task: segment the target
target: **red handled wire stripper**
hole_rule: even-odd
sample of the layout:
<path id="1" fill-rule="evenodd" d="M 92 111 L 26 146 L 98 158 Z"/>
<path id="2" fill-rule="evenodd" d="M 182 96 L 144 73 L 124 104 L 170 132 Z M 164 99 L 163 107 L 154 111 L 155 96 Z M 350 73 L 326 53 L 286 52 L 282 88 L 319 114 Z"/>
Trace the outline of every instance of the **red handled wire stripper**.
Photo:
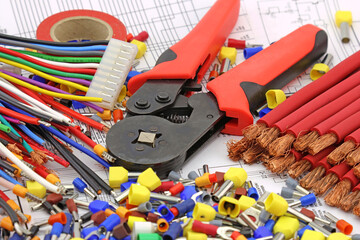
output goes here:
<path id="1" fill-rule="evenodd" d="M 133 95 L 127 102 L 128 117 L 113 126 L 109 131 L 106 138 L 106 143 L 110 153 L 116 157 L 115 165 L 121 165 L 130 170 L 142 171 L 151 166 L 159 176 L 164 176 L 172 170 L 178 169 L 184 162 L 212 136 L 221 131 L 239 136 L 243 127 L 253 123 L 252 113 L 265 102 L 265 92 L 269 89 L 280 89 L 305 70 L 315 61 L 325 53 L 327 48 L 327 36 L 324 31 L 312 25 L 306 25 L 296 30 L 211 82 L 207 86 L 211 93 L 196 93 L 187 98 L 187 93 L 201 90 L 200 81 L 233 28 L 237 20 L 240 4 L 240 0 L 218 0 L 198 24 L 187 36 L 163 53 L 152 70 L 136 76 L 129 81 L 128 88 Z"/>

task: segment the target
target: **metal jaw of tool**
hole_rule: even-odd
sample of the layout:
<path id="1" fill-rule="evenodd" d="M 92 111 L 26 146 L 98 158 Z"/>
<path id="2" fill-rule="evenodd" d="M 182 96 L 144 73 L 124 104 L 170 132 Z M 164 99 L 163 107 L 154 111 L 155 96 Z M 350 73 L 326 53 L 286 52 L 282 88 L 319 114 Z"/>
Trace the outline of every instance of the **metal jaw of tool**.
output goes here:
<path id="1" fill-rule="evenodd" d="M 138 115 L 123 119 L 111 128 L 107 135 L 106 143 L 110 153 L 117 157 L 116 163 L 130 170 L 144 170 L 151 166 L 156 171 L 159 176 L 166 176 L 167 173 L 182 166 L 185 160 L 198 149 L 213 135 L 221 131 L 227 120 L 224 113 L 219 110 L 216 100 L 211 93 L 201 93 L 193 95 L 189 98 L 179 94 L 171 108 L 167 108 L 162 112 L 157 112 L 158 116 L 150 115 Z M 188 116 L 188 119 L 182 123 L 177 123 L 167 119 L 173 116 Z"/>

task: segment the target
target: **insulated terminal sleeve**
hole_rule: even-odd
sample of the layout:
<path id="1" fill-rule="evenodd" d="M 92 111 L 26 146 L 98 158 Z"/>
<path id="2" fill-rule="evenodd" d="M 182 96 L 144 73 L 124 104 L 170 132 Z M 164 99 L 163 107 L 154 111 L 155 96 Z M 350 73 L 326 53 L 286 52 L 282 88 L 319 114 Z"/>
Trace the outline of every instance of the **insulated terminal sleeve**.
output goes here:
<path id="1" fill-rule="evenodd" d="M 190 33 L 181 40 L 164 52 L 158 59 L 154 68 L 147 72 L 135 76 L 130 79 L 127 86 L 130 93 L 132 94 L 144 84 L 147 80 L 154 79 L 193 79 L 197 76 L 199 83 L 210 65 L 214 60 L 217 54 L 235 25 L 239 15 L 240 4 L 240 0 L 218 0 L 211 8 Z"/>
<path id="2" fill-rule="evenodd" d="M 297 137 L 297 136 L 306 134 L 309 130 L 317 124 L 321 124 L 325 122 L 327 127 L 329 128 L 337 124 L 347 116 L 341 111 L 344 109 L 356 102 L 358 106 L 351 106 L 360 109 L 360 84 L 358 86 L 345 93 L 345 94 L 337 98 L 314 111 L 313 111 L 294 125 L 290 127 L 287 131 L 287 133 L 290 133 Z M 336 120 L 329 121 L 329 119 L 333 119 L 333 116 Z M 355 77 L 356 73 L 350 77 L 350 78 Z M 357 112 L 353 110 L 349 112 Z M 358 76 L 360 78 L 360 71 Z M 341 117 L 334 117 L 339 115 Z M 340 121 L 335 121 L 339 119 Z"/>
<path id="3" fill-rule="evenodd" d="M 352 191 L 354 192 L 355 191 L 360 191 L 360 183 L 358 184 L 354 187 Z"/>
<path id="4" fill-rule="evenodd" d="M 360 116 L 360 111 L 358 111 L 358 112 L 347 118 L 333 127 L 328 131 L 328 133 L 332 133 L 336 135 L 337 137 L 337 143 L 340 143 L 347 135 L 356 130 L 360 128 L 360 120 L 359 122 Z"/>
<path id="5" fill-rule="evenodd" d="M 211 236 L 215 237 L 217 234 L 217 232 L 218 226 L 213 225 L 209 224 L 202 223 L 201 221 L 195 220 L 194 220 L 192 225 L 192 229 L 193 231 L 198 232 L 204 233 Z"/>
<path id="6" fill-rule="evenodd" d="M 302 157 L 304 156 L 301 152 L 297 151 L 296 150 L 292 148 L 290 151 L 291 155 L 292 153 L 295 158 L 295 161 L 298 161 L 304 158 Z"/>
<path id="7" fill-rule="evenodd" d="M 360 72 L 354 74 L 341 82 L 332 87 L 304 105 L 284 118 L 272 125 L 276 127 L 282 132 L 288 128 L 296 124 L 299 120 L 304 118 L 317 109 L 322 107 L 330 101 L 332 101 L 342 96 L 349 91 L 354 88 L 360 85 Z"/>
<path id="8" fill-rule="evenodd" d="M 304 157 L 303 156 L 303 160 L 305 160 L 309 162 L 312 166 L 312 168 L 314 168 L 319 165 L 317 164 L 319 161 L 323 161 L 323 159 L 327 159 L 328 154 L 329 154 L 336 148 L 333 146 L 329 146 L 318 153 L 314 155 L 309 154 Z M 330 163 L 329 166 L 331 166 Z"/>
<path id="9" fill-rule="evenodd" d="M 258 120 L 258 123 L 263 123 L 270 127 L 275 123 L 319 95 L 349 76 L 355 72 L 360 68 L 360 50 L 341 62 L 320 78 L 308 85 L 298 91 L 286 100 L 284 103 L 277 106 L 276 111 L 272 111 L 267 114 L 262 118 Z"/>
<path id="10" fill-rule="evenodd" d="M 227 123 L 223 132 L 232 134 L 241 135 L 243 128 L 253 123 L 253 118 L 252 114 L 265 102 L 265 93 L 270 89 L 278 89 L 283 87 L 306 69 L 326 51 L 327 47 L 327 36 L 324 31 L 313 25 L 308 24 L 299 28 L 263 50 L 207 84 L 207 88 L 215 95 L 219 105 L 220 110 L 224 111 L 228 117 L 234 118 Z"/>
<path id="11" fill-rule="evenodd" d="M 348 141 L 350 140 L 358 144 L 360 143 L 360 128 L 356 130 L 349 135 L 344 139 L 344 141 Z"/>
<path id="12" fill-rule="evenodd" d="M 327 157 L 322 158 L 319 162 L 315 163 L 315 164 L 314 168 L 320 166 L 321 166 L 327 171 L 329 171 L 332 167 L 333 166 L 329 164 L 327 160 Z M 337 164 L 336 166 L 338 166 Z"/>
<path id="13" fill-rule="evenodd" d="M 327 174 L 332 173 L 333 173 L 338 176 L 339 179 L 343 179 L 342 178 L 349 170 L 350 172 L 351 167 L 349 166 L 344 162 L 341 163 L 332 167 L 328 170 L 327 169 Z"/>
<path id="14" fill-rule="evenodd" d="M 345 180 L 346 179 L 350 181 L 352 187 L 356 186 L 358 183 L 359 185 L 360 179 L 355 176 L 354 173 L 354 169 L 352 169 L 349 171 L 344 175 L 343 176 L 341 179 L 341 180 Z"/>
<path id="15" fill-rule="evenodd" d="M 330 128 L 334 126 L 338 123 L 344 120 L 348 117 L 354 114 L 359 111 L 360 111 L 360 98 L 348 105 L 344 108 L 331 117 L 313 127 L 311 131 L 315 131 L 320 135 L 322 135 L 326 133 Z M 360 140 L 360 130 L 359 132 L 359 142 Z"/>

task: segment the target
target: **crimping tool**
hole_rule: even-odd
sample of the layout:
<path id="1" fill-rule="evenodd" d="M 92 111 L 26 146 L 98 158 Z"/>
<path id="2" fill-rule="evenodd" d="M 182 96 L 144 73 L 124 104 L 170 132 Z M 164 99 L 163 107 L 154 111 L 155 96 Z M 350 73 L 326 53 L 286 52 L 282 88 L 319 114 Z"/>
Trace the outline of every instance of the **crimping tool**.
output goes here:
<path id="1" fill-rule="evenodd" d="M 152 166 L 159 176 L 163 176 L 172 170 L 177 169 L 204 143 L 212 136 L 221 131 L 236 135 L 241 135 L 241 130 L 248 125 L 253 123 L 252 113 L 264 103 L 266 90 L 281 88 L 305 70 L 315 61 L 327 51 L 327 36 L 324 31 L 312 25 L 306 25 L 301 27 L 252 57 L 207 84 L 207 88 L 212 92 L 194 94 L 188 97 L 190 92 L 201 91 L 200 81 L 222 45 L 234 26 L 238 15 L 240 4 L 239 0 L 218 0 L 198 24 L 187 36 L 164 52 L 159 58 L 155 67 L 151 70 L 131 78 L 128 84 L 128 89 L 133 94 L 127 102 L 128 117 L 113 126 L 107 134 L 106 143 L 110 153 L 116 157 L 115 165 L 121 165 L 130 170 L 140 171 Z"/>

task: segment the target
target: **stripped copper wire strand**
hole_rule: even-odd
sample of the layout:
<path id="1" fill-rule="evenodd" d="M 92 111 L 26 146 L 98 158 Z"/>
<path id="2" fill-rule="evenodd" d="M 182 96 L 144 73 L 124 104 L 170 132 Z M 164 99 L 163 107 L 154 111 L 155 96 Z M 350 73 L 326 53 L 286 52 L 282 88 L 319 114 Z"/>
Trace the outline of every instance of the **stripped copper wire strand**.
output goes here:
<path id="1" fill-rule="evenodd" d="M 319 135 L 316 131 L 312 131 L 307 134 L 299 136 L 294 143 L 293 146 L 297 151 L 305 151 L 311 143 L 313 143 L 319 136 Z"/>
<path id="2" fill-rule="evenodd" d="M 353 209 L 353 214 L 357 216 L 360 216 L 360 201 Z"/>
<path id="3" fill-rule="evenodd" d="M 10 151 L 18 155 L 23 156 L 22 150 L 16 145 L 16 143 L 11 144 L 10 142 L 7 146 L 7 147 L 9 150 Z"/>
<path id="4" fill-rule="evenodd" d="M 263 148 L 267 148 L 267 146 L 279 136 L 280 132 L 281 131 L 277 128 L 273 127 L 272 128 L 268 128 L 264 129 L 261 133 L 256 139 L 257 143 Z"/>
<path id="5" fill-rule="evenodd" d="M 325 175 L 326 171 L 326 170 L 323 166 L 319 166 L 315 168 L 300 180 L 299 182 L 302 187 L 306 189 L 310 189 Z"/>
<path id="6" fill-rule="evenodd" d="M 336 185 L 325 197 L 324 199 L 327 205 L 332 206 L 339 207 L 342 200 L 346 195 L 348 195 L 351 190 L 351 185 L 352 187 L 350 180 L 346 179 L 345 179 L 336 184 Z"/>
<path id="7" fill-rule="evenodd" d="M 329 154 L 327 158 L 328 163 L 332 164 L 330 165 L 335 165 L 339 163 L 343 160 L 344 160 L 347 155 L 355 149 L 356 145 L 353 141 L 346 141 L 343 143 Z"/>
<path id="8" fill-rule="evenodd" d="M 357 164 L 357 165 L 353 167 L 354 173 L 354 175 L 358 178 L 360 178 L 360 164 Z"/>
<path id="9" fill-rule="evenodd" d="M 348 154 L 345 160 L 346 164 L 350 165 L 348 166 L 353 166 L 359 163 L 360 161 L 360 148 L 359 145 L 356 149 Z"/>
<path id="10" fill-rule="evenodd" d="M 349 211 L 353 209 L 360 201 L 360 192 L 359 190 L 357 191 L 352 192 L 343 198 L 339 205 L 341 209 L 345 211 Z"/>
<path id="11" fill-rule="evenodd" d="M 312 189 L 313 190 L 315 194 L 320 196 L 326 193 L 330 188 L 336 184 L 339 180 L 338 176 L 334 173 L 330 173 L 328 174 L 317 182 L 315 183 Z"/>
<path id="12" fill-rule="evenodd" d="M 250 164 L 255 162 L 261 155 L 264 149 L 259 145 L 258 144 L 254 144 L 246 150 L 243 154 L 242 157 L 245 163 L 246 163 Z"/>
<path id="13" fill-rule="evenodd" d="M 243 136 L 249 140 L 255 140 L 262 132 L 262 131 L 266 129 L 266 125 L 262 123 L 258 123 L 256 124 L 250 125 L 247 127 L 243 129 Z"/>
<path id="14" fill-rule="evenodd" d="M 327 147 L 328 147 L 336 143 L 337 141 L 338 140 L 336 135 L 332 133 L 328 133 L 321 136 L 317 139 L 311 144 L 310 144 L 308 148 L 308 152 L 312 155 L 314 155 L 316 154 Z"/>
<path id="15" fill-rule="evenodd" d="M 296 159 L 294 155 L 291 153 L 285 156 L 275 157 L 274 158 L 269 164 L 269 168 L 272 172 L 277 173 L 281 173 L 285 171 L 288 167 L 294 163 L 295 163 Z"/>
<path id="16" fill-rule="evenodd" d="M 282 156 L 289 152 L 292 146 L 292 144 L 296 139 L 294 135 L 290 134 L 286 134 L 286 135 L 280 137 L 276 139 L 271 143 L 268 146 L 268 150 L 270 155 L 277 157 L 278 156 Z"/>
<path id="17" fill-rule="evenodd" d="M 288 168 L 288 175 L 292 177 L 293 178 L 297 178 L 302 174 L 310 169 L 311 169 L 312 166 L 310 162 L 306 160 L 301 160 L 294 163 L 290 166 Z"/>
<path id="18" fill-rule="evenodd" d="M 229 140 L 227 143 L 227 145 L 228 155 L 231 160 L 236 161 L 240 160 L 242 156 L 242 153 L 246 151 L 251 144 L 251 142 L 245 137 L 238 141 L 236 140 Z"/>

